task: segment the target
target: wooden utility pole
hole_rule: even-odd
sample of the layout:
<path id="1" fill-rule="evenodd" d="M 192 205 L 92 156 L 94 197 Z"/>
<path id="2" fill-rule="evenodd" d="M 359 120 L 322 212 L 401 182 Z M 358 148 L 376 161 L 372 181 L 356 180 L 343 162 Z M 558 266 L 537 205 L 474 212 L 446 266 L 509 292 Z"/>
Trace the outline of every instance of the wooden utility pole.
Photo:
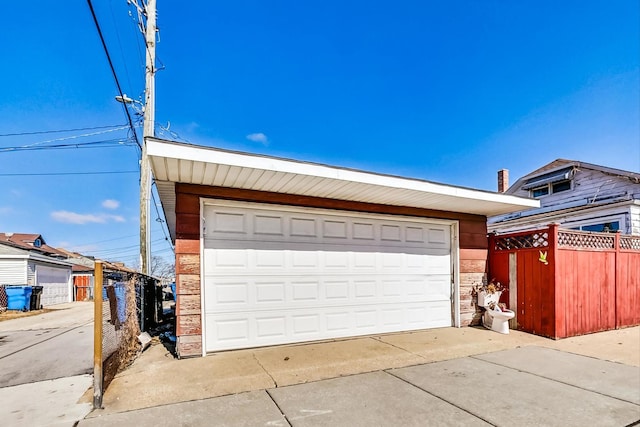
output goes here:
<path id="1" fill-rule="evenodd" d="M 103 368 L 102 363 L 103 311 L 103 302 L 102 298 L 103 280 L 102 261 L 96 261 L 94 269 L 94 365 L 93 388 L 93 408 L 98 409 L 102 408 L 103 392 Z"/>
<path id="2" fill-rule="evenodd" d="M 140 258 L 141 272 L 146 275 L 150 275 L 151 262 L 150 229 L 151 172 L 147 153 L 147 138 L 154 136 L 155 114 L 155 59 L 156 33 L 157 29 L 156 22 L 156 0 L 148 0 L 145 10 L 147 18 L 145 32 L 146 57 L 144 119 L 143 130 L 143 143 L 141 161 L 140 196 Z"/>

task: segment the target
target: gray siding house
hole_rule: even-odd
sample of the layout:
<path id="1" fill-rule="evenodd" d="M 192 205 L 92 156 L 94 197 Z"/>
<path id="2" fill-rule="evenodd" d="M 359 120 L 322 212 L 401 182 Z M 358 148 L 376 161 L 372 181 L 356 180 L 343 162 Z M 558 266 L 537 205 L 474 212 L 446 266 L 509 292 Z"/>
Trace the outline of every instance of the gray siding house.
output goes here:
<path id="1" fill-rule="evenodd" d="M 540 207 L 491 217 L 488 222 L 488 231 L 501 233 L 525 231 L 543 227 L 557 222 L 562 228 L 596 232 L 617 232 L 630 235 L 640 235 L 640 173 L 621 170 L 572 160 L 558 159 L 522 177 L 507 189 L 507 171 L 499 172 L 499 188 L 502 184 L 505 194 L 523 197 L 531 197 L 540 200 Z"/>

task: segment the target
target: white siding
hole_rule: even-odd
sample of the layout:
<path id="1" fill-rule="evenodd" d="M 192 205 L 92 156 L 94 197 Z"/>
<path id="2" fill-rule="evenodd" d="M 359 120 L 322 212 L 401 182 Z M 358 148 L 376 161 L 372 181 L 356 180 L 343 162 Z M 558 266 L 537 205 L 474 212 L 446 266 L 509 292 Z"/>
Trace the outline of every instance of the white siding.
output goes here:
<path id="1" fill-rule="evenodd" d="M 634 205 L 636 206 L 631 206 L 630 213 L 630 227 L 631 229 L 630 234 L 635 235 L 640 235 L 640 206 Z"/>
<path id="2" fill-rule="evenodd" d="M 0 259 L 0 284 L 21 285 L 25 285 L 27 282 L 27 261 L 23 259 L 14 260 L 16 259 Z"/>
<path id="3" fill-rule="evenodd" d="M 28 263 L 27 268 L 27 284 L 31 286 L 35 285 L 36 281 L 35 266 L 33 263 Z"/>

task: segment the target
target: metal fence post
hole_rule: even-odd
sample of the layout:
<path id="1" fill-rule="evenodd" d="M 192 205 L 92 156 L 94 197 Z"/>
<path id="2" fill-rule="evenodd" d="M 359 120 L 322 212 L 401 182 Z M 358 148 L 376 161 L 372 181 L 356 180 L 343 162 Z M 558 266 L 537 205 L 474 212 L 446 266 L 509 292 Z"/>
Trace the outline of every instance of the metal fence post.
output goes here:
<path id="1" fill-rule="evenodd" d="M 93 390 L 93 408 L 98 409 L 102 408 L 103 390 L 103 377 L 102 354 L 103 320 L 103 302 L 102 298 L 103 280 L 103 270 L 102 262 L 96 260 L 94 275 L 95 279 L 94 284 L 94 367 Z"/>

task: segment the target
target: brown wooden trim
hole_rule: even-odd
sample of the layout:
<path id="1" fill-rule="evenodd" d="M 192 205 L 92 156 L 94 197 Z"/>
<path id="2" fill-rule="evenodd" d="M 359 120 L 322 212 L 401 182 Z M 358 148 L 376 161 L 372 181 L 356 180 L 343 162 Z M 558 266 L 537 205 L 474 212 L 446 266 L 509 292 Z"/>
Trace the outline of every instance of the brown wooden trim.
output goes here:
<path id="1" fill-rule="evenodd" d="M 329 209 L 396 215 L 401 215 L 442 219 L 471 221 L 484 223 L 486 228 L 486 216 L 470 214 L 401 206 L 396 206 L 340 200 L 298 195 L 229 188 L 225 187 L 205 186 L 193 184 L 176 183 L 176 195 L 181 193 L 213 198 L 250 202 L 254 202 Z"/>

